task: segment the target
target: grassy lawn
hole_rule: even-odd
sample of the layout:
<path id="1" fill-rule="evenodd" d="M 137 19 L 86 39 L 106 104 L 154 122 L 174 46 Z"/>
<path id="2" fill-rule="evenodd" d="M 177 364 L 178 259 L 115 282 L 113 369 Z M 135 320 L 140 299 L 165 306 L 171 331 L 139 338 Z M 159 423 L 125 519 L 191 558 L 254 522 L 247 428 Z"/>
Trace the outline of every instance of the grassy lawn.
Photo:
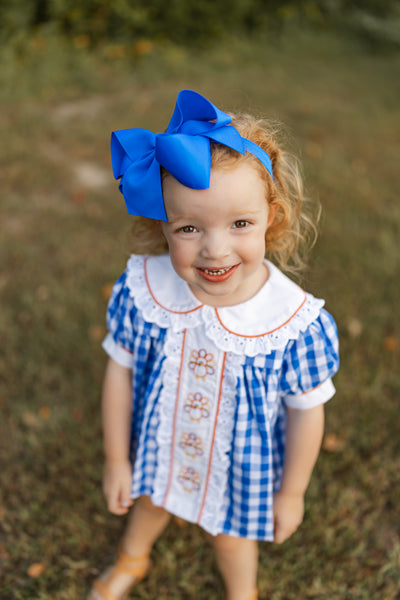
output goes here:
<path id="1" fill-rule="evenodd" d="M 101 494 L 102 455 L 99 399 L 105 356 L 99 345 L 105 332 L 104 317 L 109 286 L 123 270 L 129 251 L 129 217 L 111 174 L 108 139 L 112 129 L 139 126 L 160 130 L 168 122 L 178 89 L 195 88 L 226 110 L 245 109 L 285 122 L 291 143 L 303 160 L 309 191 L 323 206 L 322 232 L 303 282 L 306 288 L 327 300 L 327 307 L 337 319 L 341 338 L 341 371 L 336 378 L 337 396 L 327 407 L 326 439 L 307 497 L 307 513 L 301 529 L 284 546 L 260 545 L 259 587 L 261 600 L 394 600 L 399 597 L 400 564 L 399 423 L 399 255 L 400 223 L 398 150 L 400 126 L 400 55 L 372 54 L 356 42 L 319 35 L 296 35 L 289 41 L 251 42 L 236 41 L 214 50 L 189 53 L 173 47 L 136 49 L 143 57 L 123 58 L 125 50 L 114 46 L 92 57 L 79 42 L 69 54 L 60 44 L 39 38 L 16 60 L 3 49 L 0 97 L 1 270 L 0 447 L 0 598 L 7 600 L 75 600 L 83 598 L 94 576 L 110 561 L 123 527 L 123 520 L 107 514 Z M 205 536 L 196 527 L 171 525 L 154 548 L 154 572 L 131 596 L 143 599 L 217 600 L 223 597 L 221 581 Z"/>

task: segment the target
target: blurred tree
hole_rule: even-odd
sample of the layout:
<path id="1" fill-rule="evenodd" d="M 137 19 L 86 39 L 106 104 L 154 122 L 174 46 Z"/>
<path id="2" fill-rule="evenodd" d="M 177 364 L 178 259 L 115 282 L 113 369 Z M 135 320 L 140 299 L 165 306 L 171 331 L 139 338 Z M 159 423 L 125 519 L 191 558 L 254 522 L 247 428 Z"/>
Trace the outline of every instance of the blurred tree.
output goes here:
<path id="1" fill-rule="evenodd" d="M 67 37 L 87 36 L 93 46 L 104 41 L 128 43 L 141 39 L 158 40 L 168 40 L 184 45 L 203 44 L 222 37 L 227 33 L 265 31 L 283 27 L 287 24 L 310 22 L 317 25 L 345 27 L 355 32 L 367 30 L 378 38 L 388 36 L 393 42 L 397 40 L 395 30 L 400 21 L 400 9 L 398 0 L 170 0 L 89 0 L 1 0 L 0 5 L 0 40 L 4 41 L 16 35 L 34 33 L 38 27 L 47 27 Z"/>

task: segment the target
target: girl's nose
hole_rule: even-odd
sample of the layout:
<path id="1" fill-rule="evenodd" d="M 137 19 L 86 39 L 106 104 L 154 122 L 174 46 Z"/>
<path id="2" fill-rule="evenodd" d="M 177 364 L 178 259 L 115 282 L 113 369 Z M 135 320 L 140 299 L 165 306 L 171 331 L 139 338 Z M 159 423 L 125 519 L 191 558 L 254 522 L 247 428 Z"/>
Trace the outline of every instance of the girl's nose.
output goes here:
<path id="1" fill-rule="evenodd" d="M 228 242 L 227 237 L 223 232 L 215 230 L 217 231 L 208 232 L 203 239 L 203 243 L 201 253 L 203 257 L 209 259 L 214 260 L 221 259 L 228 255 L 229 255 L 229 246 Z"/>

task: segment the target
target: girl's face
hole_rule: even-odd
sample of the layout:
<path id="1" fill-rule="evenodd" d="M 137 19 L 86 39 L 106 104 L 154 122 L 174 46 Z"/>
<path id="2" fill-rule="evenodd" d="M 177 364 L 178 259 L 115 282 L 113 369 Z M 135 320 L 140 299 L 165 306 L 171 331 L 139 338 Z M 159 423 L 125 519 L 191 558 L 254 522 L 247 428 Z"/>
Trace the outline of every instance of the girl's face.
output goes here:
<path id="1" fill-rule="evenodd" d="M 265 197 L 265 186 L 255 168 L 245 162 L 233 170 L 225 171 L 218 169 L 211 169 L 210 187 L 205 190 L 195 190 L 184 186 L 171 176 L 167 176 L 163 183 L 163 195 L 168 221 L 162 225 L 164 234 L 168 243 L 171 262 L 178 275 L 187 282 L 192 292 L 201 303 L 213 306 L 228 306 L 244 302 L 256 294 L 268 278 L 268 271 L 263 261 L 265 253 L 265 234 L 272 216 Z"/>

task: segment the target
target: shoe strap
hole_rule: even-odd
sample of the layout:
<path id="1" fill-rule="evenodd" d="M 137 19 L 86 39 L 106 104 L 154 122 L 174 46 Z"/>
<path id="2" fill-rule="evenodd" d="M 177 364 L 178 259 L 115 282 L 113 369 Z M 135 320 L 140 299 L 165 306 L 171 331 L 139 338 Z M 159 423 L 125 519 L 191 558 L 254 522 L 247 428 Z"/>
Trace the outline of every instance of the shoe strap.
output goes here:
<path id="1" fill-rule="evenodd" d="M 146 572 L 148 568 L 149 564 L 149 556 L 145 555 L 140 557 L 133 557 L 123 551 L 120 551 L 116 562 L 114 565 L 114 574 L 121 573 L 132 575 L 138 577 L 142 577 Z"/>
<path id="2" fill-rule="evenodd" d="M 117 560 L 111 568 L 111 570 L 108 576 L 105 580 L 98 579 L 94 582 L 93 587 L 99 594 L 103 600 L 121 600 L 110 591 L 110 583 L 120 575 L 130 575 L 136 578 L 135 583 L 144 578 L 148 569 L 150 561 L 148 555 L 137 557 L 133 557 L 120 550 Z"/>
<path id="3" fill-rule="evenodd" d="M 116 596 L 109 591 L 109 589 L 108 585 L 100 580 L 96 580 L 93 585 L 93 589 L 101 596 L 102 600 L 119 600 Z"/>

